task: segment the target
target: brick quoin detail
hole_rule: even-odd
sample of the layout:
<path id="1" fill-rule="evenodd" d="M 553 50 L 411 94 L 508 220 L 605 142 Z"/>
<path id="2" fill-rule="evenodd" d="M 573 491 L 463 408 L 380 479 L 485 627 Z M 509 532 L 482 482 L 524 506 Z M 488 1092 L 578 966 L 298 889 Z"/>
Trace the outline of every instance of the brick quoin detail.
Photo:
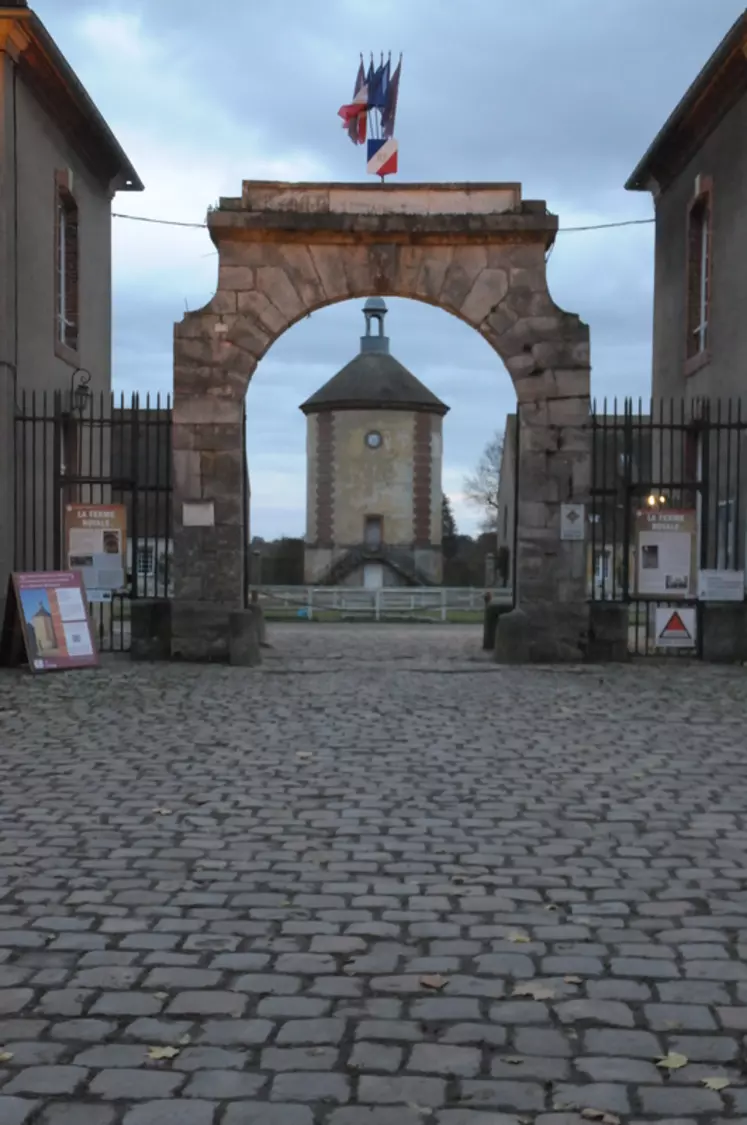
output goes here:
<path id="1" fill-rule="evenodd" d="M 419 547 L 426 547 L 430 545 L 431 537 L 431 478 L 432 474 L 431 417 L 427 414 L 417 414 L 415 418 L 414 433 L 413 515 L 413 522 L 415 545 Z"/>
<path id="2" fill-rule="evenodd" d="M 318 432 L 317 441 L 317 468 L 316 513 L 317 545 L 321 547 L 332 547 L 334 543 L 334 457 L 335 453 L 334 428 L 334 414 L 320 413 L 317 417 Z"/>

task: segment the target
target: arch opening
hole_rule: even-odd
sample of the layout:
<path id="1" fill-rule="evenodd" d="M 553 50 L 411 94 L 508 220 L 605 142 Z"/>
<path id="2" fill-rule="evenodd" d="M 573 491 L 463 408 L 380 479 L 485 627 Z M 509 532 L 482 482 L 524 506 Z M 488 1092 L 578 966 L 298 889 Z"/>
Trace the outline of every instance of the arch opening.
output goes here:
<path id="1" fill-rule="evenodd" d="M 393 566 L 384 572 L 385 586 L 507 586 L 513 537 L 502 551 L 501 579 L 495 579 L 498 528 L 484 526 L 488 512 L 469 505 L 464 496 L 464 478 L 474 473 L 480 454 L 516 409 L 512 383 L 487 342 L 460 320 L 429 304 L 388 297 L 339 303 L 300 321 L 277 341 L 257 366 L 247 394 L 247 451 L 249 482 L 250 585 L 360 585 L 362 567 L 356 562 L 364 547 L 364 518 L 367 513 L 384 517 L 381 558 Z M 447 527 L 453 515 L 457 527 L 442 544 L 444 497 L 449 501 Z M 373 310 L 383 321 L 383 335 L 365 333 Z"/>

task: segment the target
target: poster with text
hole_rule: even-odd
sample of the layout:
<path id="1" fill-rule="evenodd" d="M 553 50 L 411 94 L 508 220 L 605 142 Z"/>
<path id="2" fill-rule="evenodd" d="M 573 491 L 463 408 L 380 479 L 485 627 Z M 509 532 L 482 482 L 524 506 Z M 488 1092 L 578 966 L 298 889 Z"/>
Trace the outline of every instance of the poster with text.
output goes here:
<path id="1" fill-rule="evenodd" d="M 636 512 L 637 591 L 639 595 L 659 596 L 669 598 L 687 598 L 695 595 L 695 560 L 697 520 L 695 510 L 644 509 Z"/>
<path id="2" fill-rule="evenodd" d="M 87 595 L 78 571 L 60 572 L 18 573 L 13 575 L 13 583 L 29 665 L 34 672 L 98 666 L 98 656 L 93 639 L 87 605 Z"/>
<path id="3" fill-rule="evenodd" d="M 124 505 L 102 505 L 68 504 L 65 509 L 65 537 L 68 568 L 80 572 L 87 594 L 89 603 L 110 602 L 114 593 L 123 589 L 126 581 L 125 570 L 126 546 L 126 509 Z"/>

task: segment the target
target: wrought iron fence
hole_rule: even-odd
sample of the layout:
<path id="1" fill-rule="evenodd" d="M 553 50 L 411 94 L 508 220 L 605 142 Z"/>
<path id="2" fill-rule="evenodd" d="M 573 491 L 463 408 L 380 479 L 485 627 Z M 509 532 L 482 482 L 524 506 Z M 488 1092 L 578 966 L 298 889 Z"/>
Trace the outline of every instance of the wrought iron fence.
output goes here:
<path id="1" fill-rule="evenodd" d="M 15 428 L 14 568 L 18 571 L 58 570 L 65 567 L 64 514 L 66 504 L 122 504 L 127 512 L 126 585 L 108 602 L 90 607 L 101 651 L 128 651 L 130 638 L 129 607 L 132 597 L 169 597 L 172 591 L 172 463 L 170 398 L 102 395 L 68 396 L 61 393 L 25 392 L 17 405 Z"/>
<path id="2" fill-rule="evenodd" d="M 740 401 L 700 400 L 688 401 L 663 400 L 613 403 L 610 411 L 606 401 L 592 413 L 592 485 L 589 517 L 587 577 L 591 601 L 619 601 L 629 605 L 629 650 L 636 655 L 662 655 L 666 653 L 700 654 L 700 605 L 699 575 L 712 571 L 739 573 L 745 570 L 745 458 L 747 421 Z M 694 610 L 696 626 L 693 648 L 664 649 L 657 631 L 657 608 Z"/>

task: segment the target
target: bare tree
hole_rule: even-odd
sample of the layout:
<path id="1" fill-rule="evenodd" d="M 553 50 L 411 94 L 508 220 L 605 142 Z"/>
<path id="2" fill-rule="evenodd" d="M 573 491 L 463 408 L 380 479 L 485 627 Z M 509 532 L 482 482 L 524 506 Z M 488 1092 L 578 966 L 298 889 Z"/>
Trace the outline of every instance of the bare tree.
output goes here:
<path id="1" fill-rule="evenodd" d="M 501 464 L 504 440 L 503 432 L 496 431 L 483 450 L 474 472 L 464 478 L 463 487 L 466 500 L 472 505 L 482 510 L 483 516 L 480 527 L 484 531 L 498 531 L 498 500 Z"/>

